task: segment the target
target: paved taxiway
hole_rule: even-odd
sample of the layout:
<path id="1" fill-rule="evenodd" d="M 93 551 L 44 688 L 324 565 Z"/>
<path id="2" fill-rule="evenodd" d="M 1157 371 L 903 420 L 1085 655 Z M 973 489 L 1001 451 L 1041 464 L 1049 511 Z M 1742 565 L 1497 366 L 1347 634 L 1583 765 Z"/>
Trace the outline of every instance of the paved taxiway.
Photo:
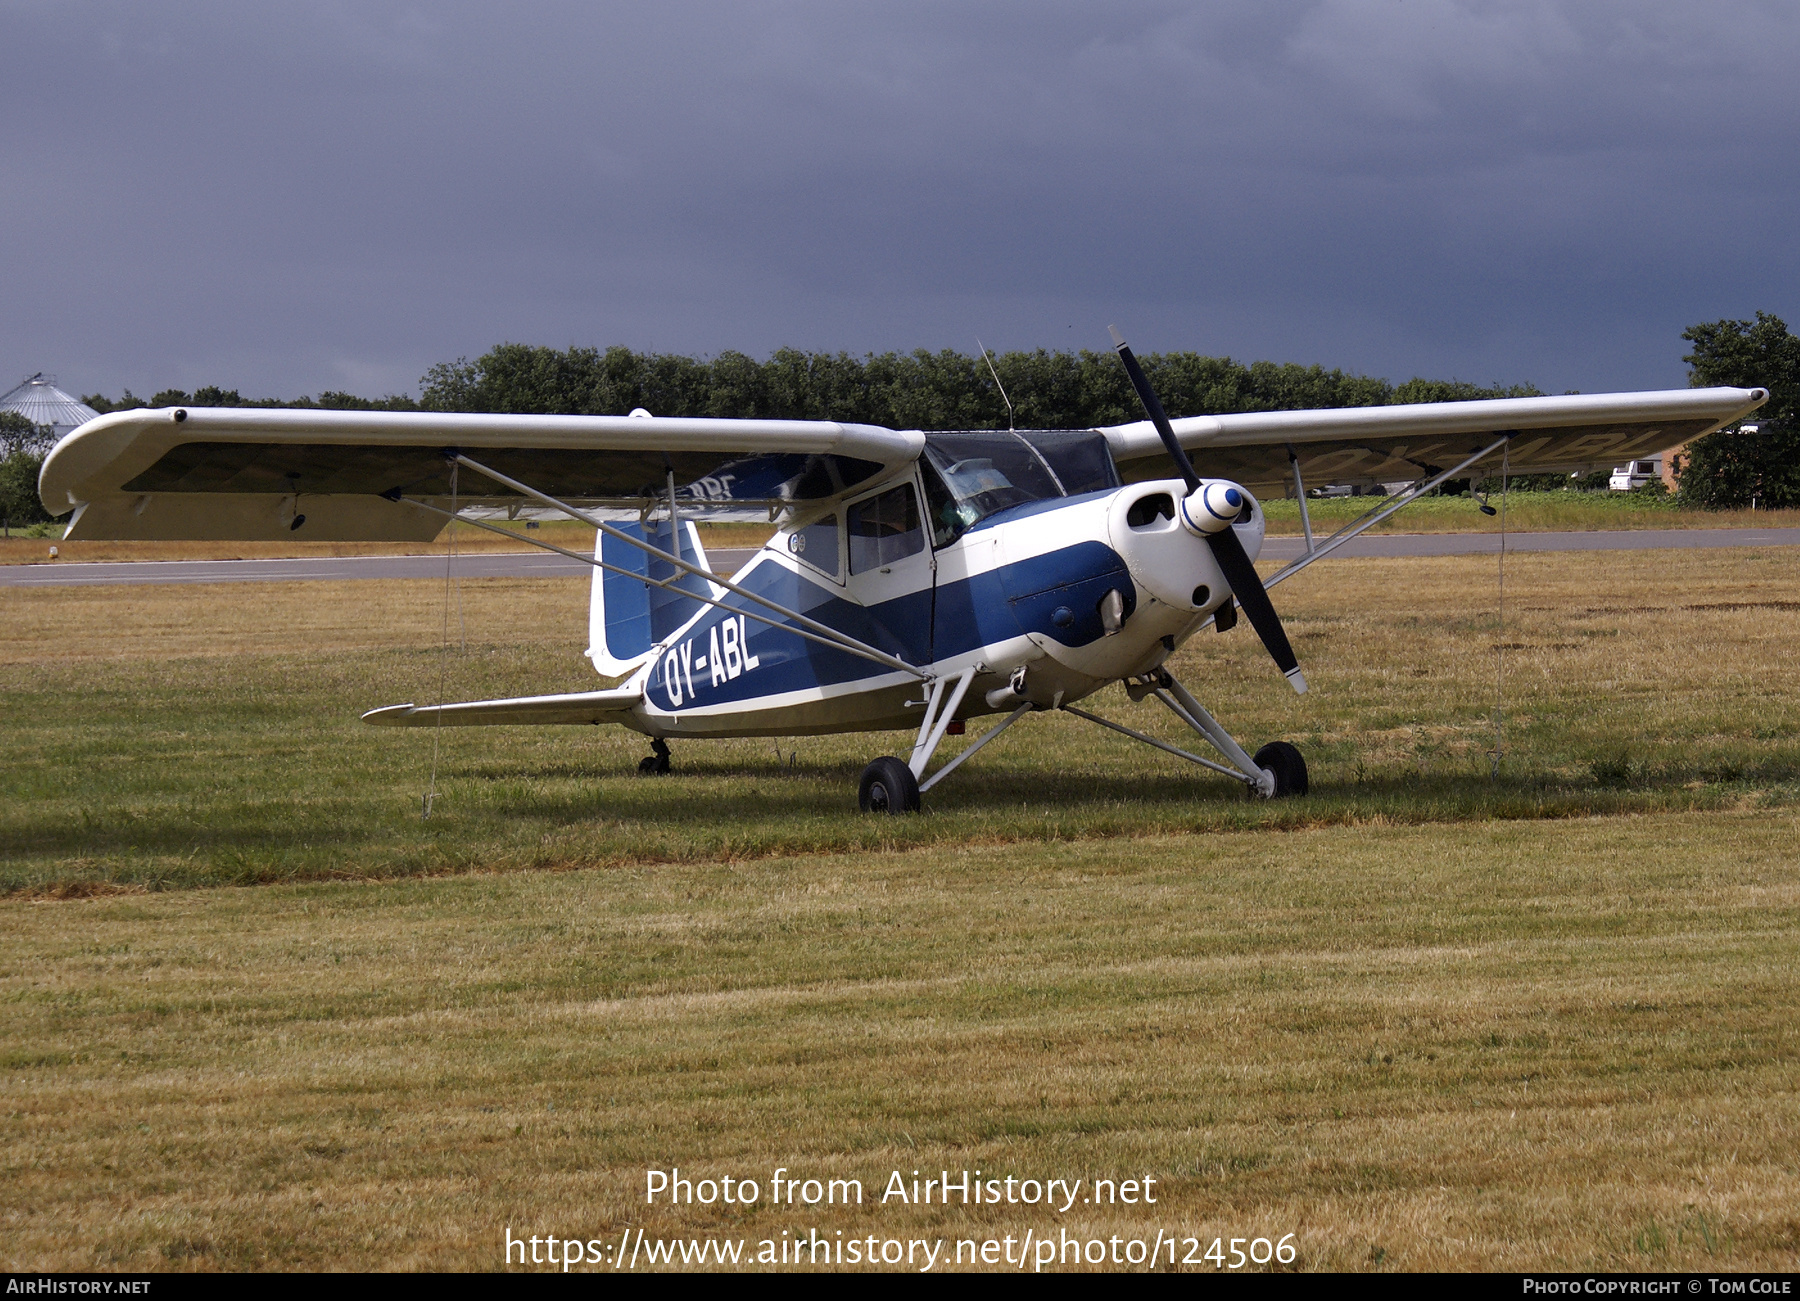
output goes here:
<path id="1" fill-rule="evenodd" d="M 376 579 L 431 579 L 445 576 L 445 558 L 441 555 L 237 560 L 118 562 L 55 562 L 0 566 L 0 587 L 16 587 Z M 1695 529 L 1509 533 L 1506 546 L 1512 552 L 1551 552 L 1771 546 L 1800 546 L 1800 529 Z M 1404 557 L 1496 553 L 1500 544 L 1498 533 L 1362 535 L 1335 553 L 1347 557 Z M 454 571 L 463 578 L 585 576 L 589 566 L 554 553 L 536 551 L 514 553 L 476 552 L 457 555 Z M 1304 554 L 1302 539 L 1283 536 L 1267 539 L 1260 558 L 1285 562 Z M 755 553 L 749 549 L 720 549 L 709 557 L 724 573 L 732 573 Z"/>

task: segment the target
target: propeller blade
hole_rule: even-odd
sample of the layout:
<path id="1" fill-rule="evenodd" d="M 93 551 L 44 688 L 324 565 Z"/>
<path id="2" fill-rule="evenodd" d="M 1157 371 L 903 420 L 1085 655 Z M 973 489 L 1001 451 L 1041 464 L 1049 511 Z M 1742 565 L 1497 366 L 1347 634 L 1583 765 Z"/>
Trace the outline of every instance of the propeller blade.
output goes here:
<path id="1" fill-rule="evenodd" d="M 1126 342 L 1115 327 L 1109 326 L 1116 350 L 1139 398 L 1190 493 L 1200 486 L 1200 480 L 1185 452 L 1179 443 L 1158 398 Z"/>
<path id="2" fill-rule="evenodd" d="M 1286 633 L 1264 587 L 1233 528 L 1223 522 L 1219 530 L 1205 535 L 1212 552 L 1236 599 L 1276 663 L 1297 694 L 1304 694 L 1308 687 Z M 1170 456 L 1185 481 L 1190 495 L 1201 487 L 1201 481 L 1176 436 L 1158 398 L 1125 340 L 1114 326 L 1109 328 L 1115 347 L 1142 404 Z"/>
<path id="3" fill-rule="evenodd" d="M 1234 530 L 1229 527 L 1207 537 L 1208 544 L 1236 599 L 1278 667 L 1298 694 L 1305 694 L 1307 684 L 1284 628 L 1257 573 Z"/>

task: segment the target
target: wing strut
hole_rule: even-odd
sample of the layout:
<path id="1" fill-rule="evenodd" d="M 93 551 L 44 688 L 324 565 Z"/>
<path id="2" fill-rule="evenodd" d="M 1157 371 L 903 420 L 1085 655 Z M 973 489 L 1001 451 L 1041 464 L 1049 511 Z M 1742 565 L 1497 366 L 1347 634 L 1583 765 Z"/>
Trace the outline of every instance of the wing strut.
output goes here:
<path id="1" fill-rule="evenodd" d="M 854 654 L 928 682 L 934 675 L 734 583 L 710 571 L 653 546 L 589 514 L 489 468 L 457 452 L 450 459 L 494 481 L 541 502 L 673 566 L 683 575 L 693 573 L 726 590 L 775 612 L 788 622 L 782 622 L 741 609 L 735 611 L 761 622 L 830 647 Z M 549 543 L 527 538 L 529 544 L 558 552 L 582 562 L 643 581 L 649 581 L 639 575 Z M 399 498 L 415 506 L 442 514 L 449 513 L 414 498 Z M 464 520 L 515 539 L 519 535 L 475 520 Z M 721 598 L 694 595 L 696 600 L 723 608 Z"/>
<path id="2" fill-rule="evenodd" d="M 1293 445 L 1289 442 L 1286 446 L 1292 471 L 1306 546 L 1306 553 L 1310 555 L 1315 545 L 1305 491 L 1305 487 L 1297 453 Z"/>
<path id="3" fill-rule="evenodd" d="M 652 586 L 666 588 L 685 576 L 679 573 L 663 580 L 652 580 L 641 574 L 539 539 L 525 537 L 481 520 L 466 518 L 418 499 L 399 497 L 398 501 L 505 537 L 560 554 L 578 562 Z M 732 611 L 749 619 L 801 637 L 827 647 L 874 660 L 884 666 L 896 666 L 923 680 L 930 680 L 930 675 L 851 639 L 847 641 L 824 637 L 751 610 L 740 609 Z M 722 599 L 687 592 L 693 599 L 725 609 Z M 692 571 L 724 586 L 731 586 L 707 571 L 689 565 Z M 666 554 L 649 547 L 643 547 L 660 557 Z M 785 613 L 782 607 L 773 605 L 776 610 Z"/>
<path id="4" fill-rule="evenodd" d="M 1315 561 L 1323 558 L 1362 532 L 1385 519 L 1427 492 L 1510 443 L 1518 431 L 1506 431 L 1489 445 L 1476 452 L 1450 469 L 1441 471 L 1429 479 L 1418 481 L 1335 533 L 1315 548 L 1310 546 L 1310 527 L 1308 531 L 1309 550 L 1303 556 L 1292 562 L 1264 581 L 1264 588 L 1272 587 L 1297 573 Z M 1296 460 L 1295 471 L 1297 484 L 1299 471 Z M 1305 511 L 1304 496 L 1301 510 Z"/>

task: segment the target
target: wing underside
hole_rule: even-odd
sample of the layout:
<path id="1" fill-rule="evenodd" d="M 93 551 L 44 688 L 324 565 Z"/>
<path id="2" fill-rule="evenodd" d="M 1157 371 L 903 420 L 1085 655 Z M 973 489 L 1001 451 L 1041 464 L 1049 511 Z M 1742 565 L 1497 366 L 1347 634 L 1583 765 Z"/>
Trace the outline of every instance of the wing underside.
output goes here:
<path id="1" fill-rule="evenodd" d="M 924 442 L 919 434 L 831 422 L 799 421 L 174 408 L 112 413 L 73 431 L 53 450 L 40 477 L 40 495 L 54 516 L 74 511 L 69 538 L 370 541 L 431 539 L 444 527 L 445 515 L 413 505 L 514 507 L 529 502 L 524 496 L 452 460 L 457 452 L 537 491 L 584 506 L 643 512 L 675 497 L 682 508 L 718 507 L 757 510 L 830 499 L 912 460 Z"/>
<path id="2" fill-rule="evenodd" d="M 1234 480 L 1265 496 L 1292 489 L 1295 459 L 1306 484 L 1409 482 L 1456 464 L 1508 431 L 1515 434 L 1506 450 L 1506 467 L 1515 474 L 1589 471 L 1664 452 L 1740 418 L 1767 401 L 1767 390 L 1716 388 L 1643 393 L 1583 395 L 1307 411 L 1278 411 L 1189 418 L 1172 423 L 1200 473 Z M 1126 480 L 1156 478 L 1166 473 L 1163 448 L 1147 422 L 1104 430 Z M 1471 470 L 1477 476 L 1498 471 L 1502 455 L 1498 450 Z"/>

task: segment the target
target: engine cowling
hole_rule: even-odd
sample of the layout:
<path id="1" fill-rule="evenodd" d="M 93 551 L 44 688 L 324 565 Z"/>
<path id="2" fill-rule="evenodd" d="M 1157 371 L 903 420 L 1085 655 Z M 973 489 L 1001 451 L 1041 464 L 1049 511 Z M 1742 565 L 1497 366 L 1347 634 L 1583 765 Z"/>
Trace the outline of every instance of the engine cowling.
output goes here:
<path id="1" fill-rule="evenodd" d="M 1247 554 L 1253 561 L 1260 551 L 1266 524 L 1259 504 L 1247 490 L 1227 480 L 1206 480 L 1191 494 L 1181 480 L 1158 480 L 1135 485 L 1118 492 L 1108 512 L 1108 528 L 1113 549 L 1125 560 L 1135 584 L 1161 603 L 1181 612 L 1213 610 L 1230 596 L 1230 589 L 1204 537 L 1233 526 Z"/>

